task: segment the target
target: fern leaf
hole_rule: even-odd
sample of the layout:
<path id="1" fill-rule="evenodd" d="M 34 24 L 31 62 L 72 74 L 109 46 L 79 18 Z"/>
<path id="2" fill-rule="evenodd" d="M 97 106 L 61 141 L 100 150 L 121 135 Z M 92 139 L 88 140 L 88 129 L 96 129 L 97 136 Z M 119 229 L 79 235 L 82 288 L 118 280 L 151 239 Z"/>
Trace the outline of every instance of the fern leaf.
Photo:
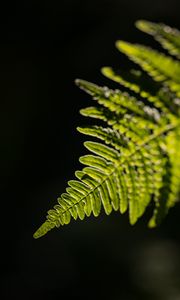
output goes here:
<path id="1" fill-rule="evenodd" d="M 105 67 L 101 69 L 103 75 L 112 80 L 118 83 L 128 89 L 139 95 L 139 96 L 147 101 L 159 110 L 160 110 L 166 114 L 166 117 L 172 114 L 171 113 L 175 114 L 179 114 L 180 113 L 176 111 L 179 110 L 179 105 L 178 101 L 176 104 L 176 95 L 173 95 L 170 99 L 170 91 L 166 88 L 167 89 L 160 87 L 162 86 L 156 86 L 153 81 L 153 85 L 148 83 L 146 83 L 146 77 L 144 81 L 144 74 L 138 70 L 132 70 L 127 74 L 124 72 L 118 72 L 109 67 Z M 168 97 L 168 99 L 167 99 L 166 94 Z"/>
<path id="2" fill-rule="evenodd" d="M 100 126 L 87 126 L 85 127 L 78 127 L 77 130 L 81 133 L 98 138 L 106 143 L 111 145 L 116 149 L 123 152 L 128 146 L 128 143 L 130 143 L 130 140 L 119 132 L 118 130 L 112 129 L 108 127 L 107 128 Z"/>
<path id="3" fill-rule="evenodd" d="M 147 72 L 154 80 L 160 82 L 164 82 L 172 91 L 177 93 L 178 97 L 180 94 L 180 63 L 174 60 L 170 57 L 166 56 L 163 54 L 146 46 L 144 46 L 137 44 L 132 44 L 127 42 L 121 41 L 116 41 L 116 45 L 119 50 L 124 53 L 133 61 L 141 66 L 143 70 Z"/>
<path id="4" fill-rule="evenodd" d="M 180 58 L 180 32 L 176 29 L 161 23 L 162 24 L 158 24 L 151 22 L 149 22 L 144 20 L 140 20 L 136 22 L 136 27 L 141 30 L 152 35 L 163 47 L 169 51 L 169 53 L 175 56 L 177 56 L 177 58 Z"/>
<path id="5" fill-rule="evenodd" d="M 44 235 L 53 228 L 68 224 L 72 218 L 82 220 L 92 214 L 96 217 L 100 215 L 102 208 L 108 216 L 114 210 L 124 214 L 128 209 L 130 224 L 134 225 L 144 213 L 152 200 L 154 204 L 154 211 L 149 223 L 149 227 L 154 227 L 158 225 L 171 207 L 177 203 L 180 192 L 180 123 L 179 119 L 180 111 L 180 102 L 178 98 L 180 91 L 180 64 L 170 57 L 144 46 L 118 41 L 117 46 L 119 50 L 127 55 L 153 78 L 149 80 L 141 71 L 131 71 L 128 76 L 124 72 L 119 73 L 108 67 L 101 69 L 104 75 L 128 89 L 130 92 L 124 92 L 119 89 L 114 90 L 82 80 L 76 80 L 76 84 L 91 96 L 96 105 L 81 110 L 81 115 L 99 120 L 102 124 L 97 124 L 89 126 L 77 127 L 78 131 L 101 141 L 86 141 L 84 145 L 89 153 L 84 156 L 80 157 L 80 163 L 85 166 L 79 171 L 75 172 L 76 179 L 69 181 L 65 192 L 58 199 L 58 204 L 48 211 L 47 219 L 35 233 L 33 237 L 38 238 Z M 178 54 L 178 32 L 169 30 L 161 24 L 154 24 L 143 21 L 136 24 L 143 30 L 153 35 L 173 54 Z"/>
<path id="6" fill-rule="evenodd" d="M 172 207 L 179 201 L 180 191 L 180 186 L 179 182 L 180 176 L 180 161 L 179 157 L 180 141 L 180 134 L 179 129 L 172 132 L 171 132 L 167 135 L 166 139 L 167 143 L 166 145 L 169 156 L 169 160 L 167 161 L 166 162 L 166 172 L 163 179 L 164 183 L 161 189 L 159 199 L 155 201 L 155 207 L 153 215 L 149 222 L 149 227 L 153 228 L 154 227 L 160 224 L 162 220 L 166 215 L 171 207 Z"/>

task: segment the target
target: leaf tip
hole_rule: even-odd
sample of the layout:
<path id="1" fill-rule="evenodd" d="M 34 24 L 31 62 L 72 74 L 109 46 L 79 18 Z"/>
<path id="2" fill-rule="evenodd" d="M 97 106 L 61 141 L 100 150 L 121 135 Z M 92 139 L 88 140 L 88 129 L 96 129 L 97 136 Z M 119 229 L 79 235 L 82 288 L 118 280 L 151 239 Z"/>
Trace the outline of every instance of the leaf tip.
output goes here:
<path id="1" fill-rule="evenodd" d="M 36 239 L 37 239 L 43 236 L 49 231 L 56 226 L 55 225 L 55 224 L 46 220 L 36 231 L 33 235 L 33 238 Z"/>
<path id="2" fill-rule="evenodd" d="M 148 22 L 148 21 L 141 19 L 139 21 L 138 19 L 135 23 L 136 28 L 140 29 L 141 30 L 145 27 L 147 26 Z"/>
<path id="3" fill-rule="evenodd" d="M 75 79 L 75 81 L 74 81 L 77 86 L 80 86 L 81 80 L 82 79 L 77 79 L 79 78 Z"/>
<path id="4" fill-rule="evenodd" d="M 108 77 L 112 72 L 112 68 L 107 66 L 101 68 L 101 72 L 104 76 Z"/>
<path id="5" fill-rule="evenodd" d="M 123 53 L 128 54 L 130 54 L 132 51 L 134 47 L 133 46 L 133 45 L 128 42 L 121 40 L 117 40 L 115 46 L 116 44 L 116 48 Z"/>

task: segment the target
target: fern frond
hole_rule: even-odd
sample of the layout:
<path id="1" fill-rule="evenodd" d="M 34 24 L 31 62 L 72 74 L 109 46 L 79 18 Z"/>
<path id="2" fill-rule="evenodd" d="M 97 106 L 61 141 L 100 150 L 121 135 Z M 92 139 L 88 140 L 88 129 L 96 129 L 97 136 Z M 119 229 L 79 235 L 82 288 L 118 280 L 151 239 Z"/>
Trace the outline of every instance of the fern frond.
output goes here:
<path id="1" fill-rule="evenodd" d="M 112 80 L 118 83 L 128 89 L 139 95 L 139 96 L 147 101 L 159 110 L 160 110 L 167 116 L 165 117 L 170 117 L 170 118 L 175 114 L 179 115 L 179 111 L 180 105 L 179 101 L 177 101 L 176 96 L 172 92 L 172 96 L 171 97 L 171 93 L 167 87 L 157 86 L 150 84 L 152 85 L 146 83 L 146 77 L 144 80 L 144 74 L 138 70 L 131 70 L 128 74 L 124 72 L 118 72 L 114 70 L 110 67 L 103 67 L 101 70 L 103 75 Z"/>
<path id="2" fill-rule="evenodd" d="M 180 141 L 180 133 L 179 129 L 169 133 L 166 138 L 166 145 L 169 156 L 169 160 L 167 160 L 165 167 L 166 168 L 166 172 L 163 179 L 164 181 L 163 185 L 160 191 L 159 199 L 157 198 L 155 202 L 155 207 L 153 215 L 149 222 L 149 227 L 154 227 L 158 225 L 166 215 L 167 214 L 169 209 L 175 205 L 179 199 L 180 193 L 180 161 L 179 157 Z"/>
<path id="3" fill-rule="evenodd" d="M 169 53 L 177 57 L 178 58 L 180 58 L 180 31 L 176 29 L 161 23 L 162 24 L 158 24 L 151 22 L 149 22 L 144 20 L 140 20 L 136 22 L 136 27 L 141 30 L 147 33 L 152 35 L 163 47 L 169 51 Z"/>
<path id="4" fill-rule="evenodd" d="M 123 41 L 117 41 L 116 44 L 117 48 L 123 53 L 127 55 L 131 60 L 140 65 L 142 69 L 148 73 L 154 80 L 160 82 L 164 82 L 172 91 L 177 93 L 178 97 L 180 94 L 180 64 L 179 62 L 164 54 L 150 48 L 151 47 L 144 46 L 137 44 L 133 44 Z"/>
<path id="5" fill-rule="evenodd" d="M 113 68 L 109 67 L 103 67 L 101 70 L 102 74 L 108 78 L 109 78 L 119 83 L 123 86 L 129 89 L 134 92 L 139 94 L 143 97 L 146 96 L 146 97 L 150 95 L 154 90 L 154 93 L 158 91 L 160 85 L 156 83 L 156 86 L 153 80 L 149 81 L 149 76 L 142 72 L 142 71 L 135 69 L 133 69 L 127 72 L 128 71 L 115 71 Z"/>
<path id="6" fill-rule="evenodd" d="M 92 214 L 97 218 L 103 208 L 108 216 L 113 210 L 122 213 L 129 211 L 130 224 L 135 224 L 144 213 L 150 202 L 154 201 L 154 211 L 149 223 L 150 228 L 158 225 L 167 212 L 178 200 L 180 189 L 180 123 L 179 119 L 180 111 L 180 102 L 178 98 L 180 91 L 180 66 L 179 62 L 147 47 L 118 41 L 117 45 L 118 49 L 139 65 L 158 82 L 152 86 L 152 78 L 150 83 L 140 71 L 133 71 L 127 76 L 124 72 L 119 73 L 108 67 L 101 69 L 104 75 L 128 89 L 129 93 L 118 89 L 114 90 L 82 80 L 76 80 L 77 85 L 92 97 L 95 105 L 81 110 L 81 115 L 99 120 L 102 124 L 78 127 L 78 131 L 100 141 L 88 141 L 83 144 L 90 153 L 80 157 L 80 161 L 84 166 L 81 171 L 74 172 L 76 179 L 69 181 L 65 192 L 58 199 L 58 204 L 48 211 L 47 219 L 41 227 L 35 232 L 34 237 L 38 238 L 44 235 L 53 228 L 68 224 L 72 218 L 82 220 Z M 148 23 L 138 23 L 138 27 L 154 35 L 160 34 L 165 39 L 176 45 L 176 51 L 171 49 L 172 53 L 177 53 L 177 41 L 174 36 L 178 34 L 173 31 L 165 35 L 163 30 L 167 30 L 161 24 L 156 26 Z"/>

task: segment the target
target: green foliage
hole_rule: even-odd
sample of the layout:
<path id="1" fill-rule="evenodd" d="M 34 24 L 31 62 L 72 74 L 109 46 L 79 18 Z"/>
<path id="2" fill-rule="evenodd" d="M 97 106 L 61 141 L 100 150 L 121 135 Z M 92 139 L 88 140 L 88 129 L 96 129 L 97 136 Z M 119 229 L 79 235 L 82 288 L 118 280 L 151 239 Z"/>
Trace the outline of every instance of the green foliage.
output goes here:
<path id="1" fill-rule="evenodd" d="M 114 210 L 124 214 L 128 209 L 130 223 L 134 224 L 144 213 L 149 204 L 153 203 L 154 211 L 149 223 L 150 228 L 158 225 L 171 207 L 173 207 L 178 200 L 180 189 L 180 123 L 179 119 L 180 111 L 180 62 L 169 56 L 144 46 L 136 44 L 135 45 L 122 41 L 117 41 L 116 45 L 119 50 L 140 66 L 143 71 L 133 69 L 129 73 L 116 71 L 109 67 L 102 68 L 102 73 L 107 77 L 118 83 L 130 93 L 118 89 L 114 90 L 105 87 L 101 87 L 83 80 L 75 80 L 78 86 L 92 96 L 96 105 L 81 110 L 82 115 L 100 120 L 98 125 L 94 125 L 83 127 L 78 127 L 78 131 L 84 134 L 100 140 L 100 142 L 94 141 L 84 142 L 85 147 L 92 153 L 80 158 L 80 162 L 86 166 L 80 171 L 76 171 L 75 175 L 77 179 L 69 181 L 66 193 L 62 194 L 54 208 L 48 211 L 47 219 L 34 235 L 35 239 L 41 237 L 53 228 L 69 223 L 71 218 L 83 220 L 87 216 L 92 214 L 96 217 L 100 214 L 102 207 L 107 215 Z M 163 47 L 178 58 L 180 57 L 180 32 L 163 24 L 156 24 L 139 20 L 136 24 L 139 29 L 152 35 L 161 43 Z"/>

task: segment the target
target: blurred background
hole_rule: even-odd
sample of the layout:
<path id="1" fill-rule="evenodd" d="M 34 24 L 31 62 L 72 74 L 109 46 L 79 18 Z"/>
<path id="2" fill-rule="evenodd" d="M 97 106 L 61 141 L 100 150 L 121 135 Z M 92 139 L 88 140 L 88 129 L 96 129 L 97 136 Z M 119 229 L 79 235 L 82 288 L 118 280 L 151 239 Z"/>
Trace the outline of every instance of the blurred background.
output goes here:
<path id="1" fill-rule="evenodd" d="M 84 0 L 38 1 L 28 0 L 2 3 L 0 11 L 0 111 L 1 153 L 0 157 L 1 191 L 1 284 L 1 299 L 31 299 L 35 297 L 42 299 L 65 299 L 75 298 L 84 299 L 147 300 L 180 300 L 180 240 L 179 229 L 180 205 L 173 209 L 160 228 L 153 230 L 147 229 L 148 212 L 135 227 L 129 226 L 127 213 L 124 217 L 117 212 L 107 217 L 103 212 L 99 218 L 90 217 L 84 221 L 73 222 L 68 226 L 53 231 L 41 239 L 35 241 L 32 237 L 34 232 L 44 220 L 47 212 L 56 202 L 56 198 L 65 190 L 67 180 L 74 178 L 74 171 L 80 168 L 78 158 L 85 153 L 83 145 L 84 138 L 76 131 L 76 127 L 87 122 L 79 114 L 79 109 L 91 103 L 90 97 L 78 89 L 74 83 L 75 78 L 82 78 L 99 84 L 112 86 L 112 84 L 100 74 L 100 68 L 104 66 L 129 67 L 129 61 L 116 50 L 114 44 L 117 39 L 123 39 L 132 42 L 138 42 L 158 47 L 156 41 L 135 29 L 134 22 L 139 19 L 161 22 L 180 28 L 180 2 L 176 0 Z"/>

